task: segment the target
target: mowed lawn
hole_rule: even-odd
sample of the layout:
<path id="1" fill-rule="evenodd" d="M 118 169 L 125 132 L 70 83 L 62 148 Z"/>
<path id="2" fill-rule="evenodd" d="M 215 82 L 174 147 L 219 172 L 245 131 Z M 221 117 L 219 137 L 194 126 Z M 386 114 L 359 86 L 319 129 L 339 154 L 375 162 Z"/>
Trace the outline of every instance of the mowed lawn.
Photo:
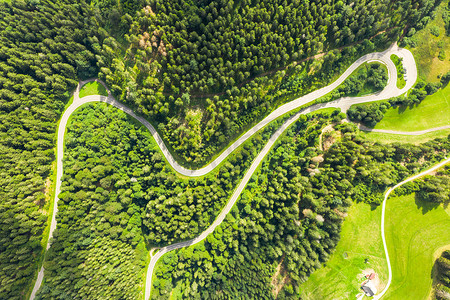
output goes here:
<path id="1" fill-rule="evenodd" d="M 439 248 L 450 244 L 450 207 L 445 208 L 435 204 L 423 202 L 416 199 L 414 194 L 406 196 L 389 198 L 386 207 L 386 238 L 392 267 L 393 279 L 387 294 L 382 298 L 391 300 L 400 299 L 427 299 L 432 287 L 432 267 Z"/>
<path id="2" fill-rule="evenodd" d="M 354 299 L 357 294 L 361 293 L 360 286 L 363 281 L 362 271 L 371 268 L 377 272 L 384 286 L 387 281 L 387 264 L 385 258 L 381 237 L 381 205 L 374 208 L 367 204 L 361 203 L 354 203 L 349 210 L 348 215 L 343 224 L 341 234 L 341 239 L 338 244 L 335 252 L 325 266 L 313 273 L 307 281 L 301 285 L 301 299 Z M 367 265 L 364 259 L 368 259 Z M 347 258 L 344 258 L 346 253 Z"/>
<path id="3" fill-rule="evenodd" d="M 82 86 L 79 95 L 80 98 L 91 95 L 99 95 L 108 96 L 108 94 L 106 88 L 101 84 L 95 81 L 91 81 L 93 82 L 89 82 Z"/>
<path id="4" fill-rule="evenodd" d="M 391 108 L 386 112 L 384 118 L 373 128 L 378 129 L 386 129 L 402 131 L 415 131 L 438 127 L 446 125 L 450 125 L 450 84 L 445 87 L 434 94 L 426 97 L 420 104 L 412 108 L 408 107 L 403 107 Z"/>

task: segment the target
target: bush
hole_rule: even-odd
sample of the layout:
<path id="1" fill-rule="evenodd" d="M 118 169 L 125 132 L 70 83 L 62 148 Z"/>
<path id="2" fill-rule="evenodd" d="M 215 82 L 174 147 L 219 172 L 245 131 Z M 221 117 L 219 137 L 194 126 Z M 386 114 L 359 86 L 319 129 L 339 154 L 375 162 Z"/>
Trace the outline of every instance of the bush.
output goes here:
<path id="1" fill-rule="evenodd" d="M 440 81 L 443 86 L 447 84 L 448 84 L 448 83 L 450 80 L 450 70 L 449 72 L 442 76 L 440 80 Z"/>
<path id="2" fill-rule="evenodd" d="M 438 59 L 442 61 L 444 61 L 446 57 L 445 52 L 444 48 L 443 50 L 442 48 L 439 53 Z"/>
<path id="3" fill-rule="evenodd" d="M 369 127 L 374 127 L 378 122 L 382 120 L 387 109 L 391 106 L 390 103 L 385 101 L 386 102 L 375 103 L 353 107 L 348 110 L 347 113 L 351 121 L 360 122 Z"/>
<path id="4" fill-rule="evenodd" d="M 439 83 L 433 83 L 429 82 L 425 87 L 425 91 L 427 92 L 427 95 L 431 95 L 433 94 L 442 87 L 442 83 L 438 82 Z"/>
<path id="5" fill-rule="evenodd" d="M 430 33 L 435 36 L 438 37 L 440 34 L 440 30 L 438 26 L 434 26 L 430 27 Z"/>

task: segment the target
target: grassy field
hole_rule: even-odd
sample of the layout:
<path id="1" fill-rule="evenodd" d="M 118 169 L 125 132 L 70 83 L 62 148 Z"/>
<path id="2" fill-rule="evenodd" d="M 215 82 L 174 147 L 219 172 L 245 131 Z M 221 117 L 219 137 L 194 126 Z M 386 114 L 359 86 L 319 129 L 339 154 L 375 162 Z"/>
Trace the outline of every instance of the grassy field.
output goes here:
<path id="1" fill-rule="evenodd" d="M 390 287 L 386 295 L 383 299 L 427 299 L 430 293 L 432 285 L 432 268 L 437 251 L 441 248 L 450 244 L 450 207 L 444 208 L 435 204 L 426 203 L 416 199 L 414 194 L 406 196 L 398 197 L 388 199 L 386 210 L 386 240 L 392 265 L 393 279 Z"/>
<path id="2" fill-rule="evenodd" d="M 410 38 L 416 41 L 416 47 L 407 47 L 413 54 L 416 60 L 419 73 L 419 77 L 427 82 L 439 82 L 438 76 L 447 73 L 450 69 L 450 36 L 447 36 L 444 26 L 444 22 L 442 18 L 442 14 L 446 5 L 448 5 L 448 1 L 443 1 L 438 8 L 435 19 L 431 20 L 425 28 L 419 31 Z M 438 28 L 439 34 L 437 37 L 431 33 L 431 30 Z M 445 57 L 443 60 L 439 59 L 439 53 L 445 53 Z"/>
<path id="3" fill-rule="evenodd" d="M 419 105 L 412 107 L 403 107 L 391 108 L 386 112 L 384 118 L 373 128 L 378 129 L 387 129 L 405 131 L 414 131 L 427 129 L 446 125 L 450 125 L 450 84 L 432 95 L 426 97 Z"/>
<path id="4" fill-rule="evenodd" d="M 95 81 L 91 82 L 89 82 L 84 85 L 81 89 L 79 95 L 80 98 L 90 95 L 99 95 L 108 96 L 108 94 L 106 88 L 101 84 Z"/>
<path id="5" fill-rule="evenodd" d="M 360 134 L 365 138 L 372 141 L 376 142 L 385 143 L 391 143 L 396 142 L 403 143 L 420 144 L 436 138 L 447 137 L 450 133 L 450 129 L 446 129 L 419 135 L 414 136 L 406 135 L 390 134 L 373 132 L 369 132 L 361 131 Z"/>
<path id="6" fill-rule="evenodd" d="M 361 292 L 360 285 L 363 282 L 362 277 L 362 271 L 371 268 L 377 272 L 382 282 L 387 282 L 387 265 L 384 256 L 384 251 L 381 239 L 380 222 L 381 224 L 381 206 L 374 208 L 367 204 L 361 203 L 354 203 L 349 210 L 348 215 L 343 224 L 341 234 L 341 239 L 338 244 L 335 252 L 325 266 L 313 273 L 310 277 L 301 287 L 301 299 L 355 299 L 355 296 Z M 369 259 L 367 265 L 364 259 Z"/>

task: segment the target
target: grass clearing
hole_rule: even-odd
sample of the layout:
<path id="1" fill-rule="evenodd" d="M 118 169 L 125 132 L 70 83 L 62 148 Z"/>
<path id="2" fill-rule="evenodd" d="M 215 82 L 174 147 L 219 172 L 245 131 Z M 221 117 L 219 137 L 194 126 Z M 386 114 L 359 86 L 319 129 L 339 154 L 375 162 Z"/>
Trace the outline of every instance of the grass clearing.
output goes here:
<path id="1" fill-rule="evenodd" d="M 342 225 L 341 238 L 334 252 L 327 263 L 320 269 L 314 272 L 305 283 L 300 286 L 301 291 L 300 295 L 302 299 L 354 299 L 357 294 L 361 293 L 360 286 L 362 282 L 362 271 L 366 269 L 371 268 L 377 272 L 384 287 L 387 280 L 387 265 L 384 254 L 384 249 L 382 245 L 380 223 L 381 225 L 381 206 L 373 207 L 364 203 L 353 203 L 348 212 L 348 215 Z M 367 258 L 370 260 L 366 265 L 365 261 Z"/>
<path id="2" fill-rule="evenodd" d="M 409 39 L 415 42 L 415 47 L 408 46 L 407 48 L 412 52 L 415 58 L 419 73 L 419 77 L 427 82 L 438 82 L 439 80 L 438 76 L 447 73 L 450 69 L 450 36 L 447 36 L 442 15 L 445 10 L 445 6 L 448 6 L 448 1 L 442 1 L 436 12 L 436 17 L 428 23 L 426 27 L 415 34 Z M 431 32 L 437 28 L 440 35 L 436 36 Z"/>
<path id="3" fill-rule="evenodd" d="M 85 84 L 81 89 L 79 93 L 79 96 L 80 98 L 91 95 L 99 95 L 108 96 L 108 93 L 105 87 L 100 83 L 96 81 L 92 81 Z"/>
<path id="4" fill-rule="evenodd" d="M 393 277 L 391 285 L 386 295 L 383 299 L 427 299 L 432 289 L 432 269 L 436 252 L 441 248 L 450 244 L 450 207 L 445 208 L 441 205 L 425 202 L 415 198 L 415 194 L 410 195 L 390 198 L 386 205 L 386 240 L 391 261 L 392 267 Z"/>
<path id="5" fill-rule="evenodd" d="M 437 138 L 442 138 L 447 137 L 450 133 L 450 129 L 443 129 L 445 130 L 440 130 L 420 135 L 409 135 L 389 134 L 385 133 L 371 132 L 361 131 L 360 134 L 366 139 L 374 142 L 387 143 L 399 142 L 400 143 L 408 143 L 417 145 Z"/>
<path id="6" fill-rule="evenodd" d="M 448 113 L 450 110 L 450 84 L 442 89 L 438 90 L 435 94 L 428 96 L 418 105 L 405 107 L 403 106 L 388 109 L 383 118 L 374 128 L 377 129 L 387 129 L 403 131 L 416 131 L 438 127 L 450 124 L 450 114 Z"/>
<path id="7" fill-rule="evenodd" d="M 308 115 L 315 116 L 313 115 L 322 114 L 331 114 L 336 110 L 341 110 L 338 108 L 331 107 L 329 108 L 324 108 L 308 113 Z"/>

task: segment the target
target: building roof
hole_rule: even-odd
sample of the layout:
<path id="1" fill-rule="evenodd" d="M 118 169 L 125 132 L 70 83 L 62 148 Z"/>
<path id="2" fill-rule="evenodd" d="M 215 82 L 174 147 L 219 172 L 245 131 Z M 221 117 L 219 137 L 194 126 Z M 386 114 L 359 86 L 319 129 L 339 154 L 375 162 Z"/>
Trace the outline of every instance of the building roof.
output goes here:
<path id="1" fill-rule="evenodd" d="M 377 292 L 377 290 L 374 285 L 369 279 L 368 281 L 361 286 L 361 288 L 367 296 L 371 297 L 375 295 Z"/>
<path id="2" fill-rule="evenodd" d="M 366 295 L 371 297 L 375 295 L 374 294 L 373 291 L 369 288 L 371 287 L 366 286 L 362 286 L 361 288 L 364 292 Z"/>

